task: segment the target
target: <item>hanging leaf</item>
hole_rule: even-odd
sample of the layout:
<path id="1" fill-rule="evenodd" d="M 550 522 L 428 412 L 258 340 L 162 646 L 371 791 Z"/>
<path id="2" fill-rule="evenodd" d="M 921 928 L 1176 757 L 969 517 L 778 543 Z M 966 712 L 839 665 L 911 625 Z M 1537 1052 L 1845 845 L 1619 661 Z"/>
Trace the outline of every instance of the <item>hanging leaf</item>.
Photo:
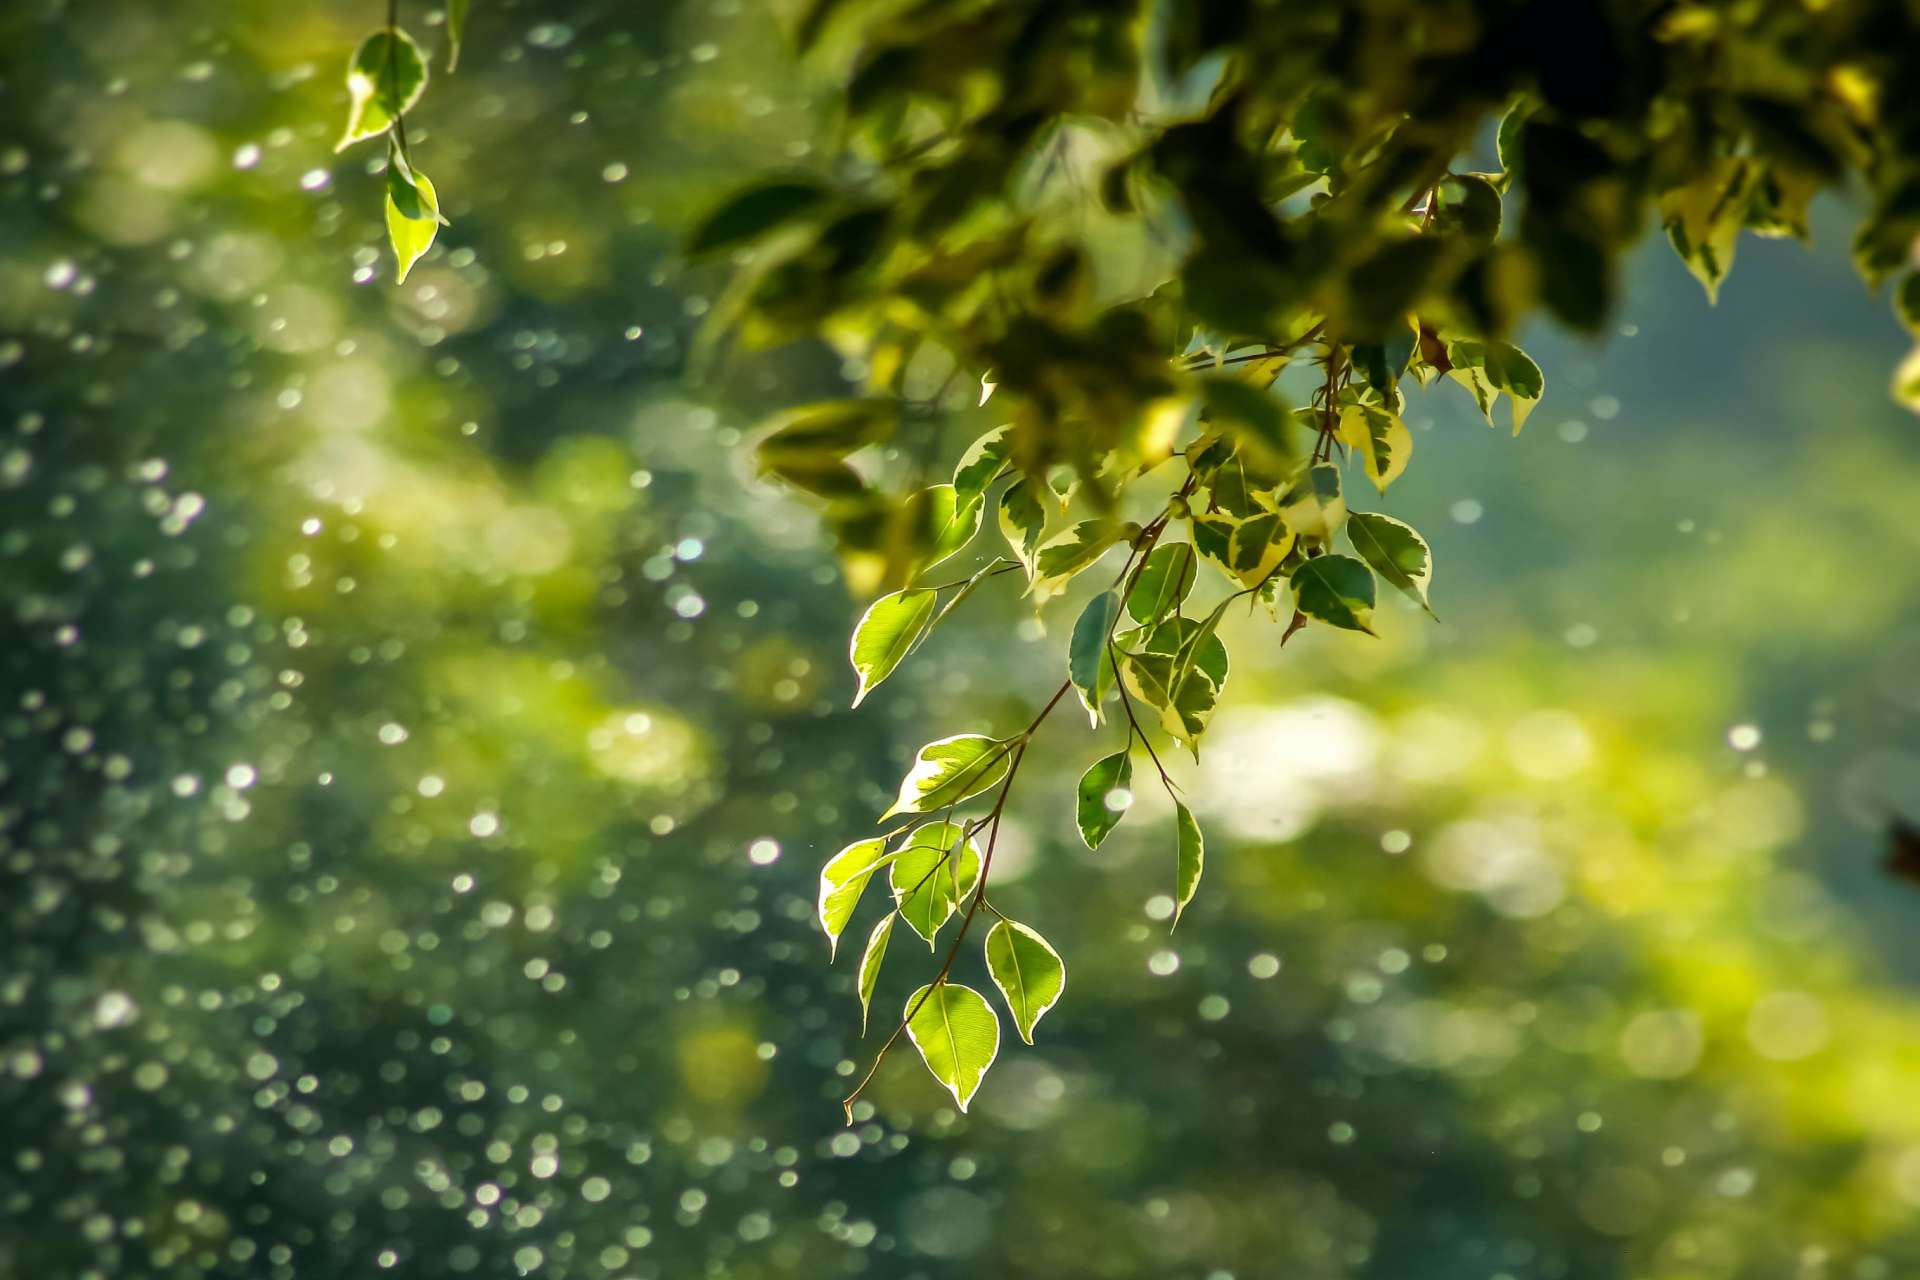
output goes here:
<path id="1" fill-rule="evenodd" d="M 1135 578 L 1126 600 L 1126 611 L 1136 622 L 1152 626 L 1175 613 L 1190 592 L 1197 576 L 1197 560 L 1191 544 L 1177 543 L 1158 544 L 1149 555 Z"/>
<path id="2" fill-rule="evenodd" d="M 895 855 L 886 851 L 884 836 L 854 842 L 844 848 L 824 865 L 820 874 L 817 908 L 818 919 L 830 945 L 830 956 L 837 952 L 837 943 L 873 874 L 894 860 Z"/>
<path id="3" fill-rule="evenodd" d="M 1301 538 L 1328 544 L 1346 520 L 1347 510 L 1342 491 L 1339 468 L 1329 462 L 1311 466 L 1280 498 L 1280 511 L 1286 523 Z"/>
<path id="4" fill-rule="evenodd" d="M 872 996 L 874 992 L 894 923 L 899 918 L 897 912 L 889 912 L 874 926 L 860 960 L 857 983 L 862 1012 L 861 1035 L 866 1033 Z"/>
<path id="5" fill-rule="evenodd" d="M 1428 596 L 1433 564 L 1430 549 L 1421 535 L 1410 526 L 1392 517 L 1377 513 L 1353 512 L 1346 528 L 1353 545 L 1373 571 L 1433 615 Z"/>
<path id="6" fill-rule="evenodd" d="M 1093 725 L 1097 726 L 1101 716 L 1101 702 L 1105 692 L 1100 686 L 1102 666 L 1107 656 L 1107 643 L 1121 606 L 1119 591 L 1111 590 L 1102 593 L 1089 602 L 1077 620 L 1069 643 L 1069 675 L 1077 694 Z"/>
<path id="7" fill-rule="evenodd" d="M 969 987 L 943 980 L 936 985 L 919 988 L 907 1001 L 907 1033 L 934 1077 L 949 1090 L 963 1114 L 997 1055 L 1000 1035 L 997 1018 L 985 998 Z"/>
<path id="8" fill-rule="evenodd" d="M 905 590 L 880 597 L 866 611 L 852 633 L 849 652 L 850 662 L 859 680 L 852 704 L 854 708 L 897 667 L 925 631 L 936 607 L 937 594 L 930 590 Z"/>
<path id="9" fill-rule="evenodd" d="M 1011 485 L 1002 493 L 998 508 L 998 522 L 1003 535 L 1031 581 L 1035 574 L 1036 556 L 1045 528 L 1046 510 L 1033 493 L 1032 481 L 1023 479 Z"/>
<path id="10" fill-rule="evenodd" d="M 404 283 L 414 265 L 433 244 L 438 228 L 444 220 L 439 215 L 437 195 L 431 182 L 424 173 L 413 169 L 410 182 L 399 176 L 398 170 L 390 168 L 385 210 L 385 220 L 397 263 L 396 284 Z"/>
<path id="11" fill-rule="evenodd" d="M 1671 245 L 1694 276 L 1702 283 L 1710 302 L 1717 301 L 1717 289 L 1732 266 L 1738 234 L 1747 220 L 1758 169 L 1745 157 L 1723 157 L 1707 162 L 1705 169 L 1685 185 L 1666 192 L 1660 198 L 1661 212 Z"/>
<path id="12" fill-rule="evenodd" d="M 1032 1032 L 1039 1019 L 1057 1003 L 1065 988 L 1065 967 L 1060 955 L 1040 934 L 1023 924 L 1003 919 L 990 930 L 983 944 L 990 975 L 1000 991 L 1024 1043 L 1033 1044 Z"/>
<path id="13" fill-rule="evenodd" d="M 1369 478 L 1381 493 L 1403 473 L 1410 459 L 1413 441 L 1410 431 L 1399 415 L 1380 405 L 1364 403 L 1347 406 L 1339 416 L 1338 437 L 1358 455 Z"/>
<path id="14" fill-rule="evenodd" d="M 1296 536 L 1279 513 L 1263 513 L 1244 520 L 1234 528 L 1229 540 L 1227 567 L 1243 587 L 1254 587 L 1272 575 L 1295 544 Z"/>
<path id="15" fill-rule="evenodd" d="M 1122 818 L 1131 802 L 1130 790 L 1132 773 L 1130 751 L 1123 750 L 1095 762 L 1080 779 L 1076 791 L 1076 817 L 1080 834 L 1089 849 L 1097 849 Z"/>
<path id="16" fill-rule="evenodd" d="M 464 38 L 471 0 L 446 0 L 446 19 L 449 44 L 447 70 L 450 74 L 456 69 Z"/>
<path id="17" fill-rule="evenodd" d="M 1176 886 L 1174 922 L 1176 926 L 1184 910 L 1196 893 L 1204 867 L 1204 840 L 1202 832 L 1191 812 L 1184 803 L 1176 801 Z"/>
<path id="18" fill-rule="evenodd" d="M 975 734 L 961 734 L 930 742 L 917 751 L 914 764 L 901 783 L 897 799 L 880 821 L 899 814 L 927 813 L 950 807 L 992 786 L 1006 772 L 1011 743 Z"/>
<path id="19" fill-rule="evenodd" d="M 1336 627 L 1373 634 L 1370 621 L 1376 597 L 1373 575 L 1364 563 L 1349 556 L 1330 554 L 1307 559 L 1293 574 L 1296 607 L 1304 615 Z"/>
<path id="20" fill-rule="evenodd" d="M 1504 392 L 1510 397 L 1513 421 L 1513 434 L 1518 435 L 1526 418 L 1543 394 L 1544 379 L 1537 365 L 1518 347 L 1503 341 L 1463 340 L 1447 343 L 1446 354 L 1451 366 L 1448 375 L 1470 390 L 1489 425 L 1493 425 L 1493 409 L 1498 394 Z"/>
<path id="21" fill-rule="evenodd" d="M 373 32 L 357 48 L 349 64 L 346 81 L 350 97 L 348 122 L 335 150 L 342 151 L 357 142 L 383 134 L 392 127 L 397 118 L 417 103 L 428 80 L 428 67 L 417 44 L 404 31 L 397 29 Z"/>
<path id="22" fill-rule="evenodd" d="M 1009 428 L 1003 426 L 980 437 L 971 444 L 956 466 L 952 481 L 957 505 L 963 509 L 978 503 L 987 489 L 1006 469 L 1010 456 Z"/>
<path id="23" fill-rule="evenodd" d="M 897 852 L 888 873 L 899 915 L 931 945 L 941 926 L 951 917 L 961 900 L 972 890 L 979 871 L 979 858 L 972 841 L 964 839 L 964 828 L 957 823 L 938 822 L 916 829 Z"/>

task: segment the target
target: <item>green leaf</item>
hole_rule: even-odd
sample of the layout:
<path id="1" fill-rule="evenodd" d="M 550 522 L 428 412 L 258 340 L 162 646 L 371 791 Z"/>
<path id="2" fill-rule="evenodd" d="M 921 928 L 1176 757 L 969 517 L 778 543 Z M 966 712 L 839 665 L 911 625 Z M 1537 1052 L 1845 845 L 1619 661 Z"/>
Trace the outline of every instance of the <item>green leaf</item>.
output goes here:
<path id="1" fill-rule="evenodd" d="M 1011 485 L 1002 493 L 999 503 L 997 517 L 1003 535 L 1031 580 L 1035 574 L 1036 554 L 1045 528 L 1046 511 L 1035 495 L 1031 481 L 1024 479 Z"/>
<path id="2" fill-rule="evenodd" d="M 854 708 L 897 667 L 924 632 L 934 611 L 938 596 L 933 591 L 909 589 L 882 596 L 870 606 L 852 632 L 849 651 L 850 661 L 858 679 L 858 686 L 852 704 Z"/>
<path id="3" fill-rule="evenodd" d="M 977 535 L 982 521 L 982 507 L 978 502 L 964 507 L 958 504 L 956 489 L 951 483 L 930 486 L 909 498 L 909 509 L 918 515 L 921 525 L 932 541 L 924 560 L 916 562 L 915 573 L 922 572 L 943 562 L 959 552 Z"/>
<path id="4" fill-rule="evenodd" d="M 1136 576 L 1126 599 L 1126 612 L 1137 622 L 1152 626 L 1176 612 L 1191 590 L 1197 577 L 1197 561 L 1193 546 L 1185 543 L 1162 543 L 1151 552 Z"/>
<path id="5" fill-rule="evenodd" d="M 897 912 L 889 912 L 874 926 L 860 960 L 857 986 L 862 1009 L 861 1034 L 866 1032 L 871 1001 L 877 982 L 894 922 L 899 918 Z"/>
<path id="6" fill-rule="evenodd" d="M 1089 713 L 1090 721 L 1097 726 L 1100 720 L 1100 705 L 1104 690 L 1100 689 L 1101 670 L 1112 628 L 1121 608 L 1120 594 L 1116 589 L 1099 594 L 1089 602 L 1077 620 L 1072 633 L 1069 648 L 1069 675 L 1082 704 Z"/>
<path id="7" fill-rule="evenodd" d="M 704 255 L 734 248 L 752 241 L 785 224 L 812 212 L 827 202 L 830 192 L 817 182 L 804 179 L 784 179 L 757 184 L 733 195 L 705 218 L 688 238 L 687 251 L 693 255 Z"/>
<path id="8" fill-rule="evenodd" d="M 1332 626 L 1374 634 L 1369 624 L 1376 597 L 1373 575 L 1364 563 L 1349 556 L 1330 554 L 1307 559 L 1293 574 L 1296 606 L 1301 613 Z"/>
<path id="9" fill-rule="evenodd" d="M 424 173 L 413 169 L 410 183 L 399 177 L 397 170 L 390 169 L 385 220 L 397 263 L 396 283 L 404 283 L 414 265 L 432 246 L 440 223 L 437 195 L 431 182 Z M 396 199 L 396 188 L 402 192 L 408 207 L 421 216 L 410 216 Z"/>
<path id="10" fill-rule="evenodd" d="M 1006 469 L 1011 454 L 1007 427 L 1001 427 L 980 437 L 972 443 L 957 464 L 953 477 L 956 502 L 963 509 L 979 502 L 987 489 Z"/>
<path id="11" fill-rule="evenodd" d="M 1076 816 L 1080 834 L 1089 849 L 1097 849 L 1126 813 L 1126 805 L 1116 808 L 1109 803 L 1109 797 L 1116 792 L 1130 793 L 1132 770 L 1129 750 L 1123 750 L 1095 762 L 1080 779 L 1076 793 Z"/>
<path id="12" fill-rule="evenodd" d="M 464 37 L 471 0 L 446 0 L 446 21 L 449 43 L 447 70 L 451 74 L 456 68 Z"/>
<path id="13" fill-rule="evenodd" d="M 1011 744 L 978 734 L 961 734 L 930 742 L 919 749 L 913 765 L 901 783 L 897 799 L 880 821 L 898 814 L 926 813 L 946 808 L 990 788 L 1003 775 L 1007 767 Z"/>
<path id="14" fill-rule="evenodd" d="M 1294 545 L 1296 536 L 1279 513 L 1265 512 L 1244 520 L 1233 529 L 1229 542 L 1227 566 L 1243 587 L 1253 587 L 1269 577 L 1285 558 Z"/>
<path id="15" fill-rule="evenodd" d="M 1537 365 L 1518 347 L 1508 342 L 1461 339 L 1448 343 L 1447 356 L 1452 366 L 1448 375 L 1468 388 L 1489 424 L 1493 425 L 1493 408 L 1498 393 L 1508 393 L 1512 408 L 1514 435 L 1519 433 L 1527 416 L 1543 394 L 1544 379 Z"/>
<path id="16" fill-rule="evenodd" d="M 1000 1034 L 997 1018 L 985 998 L 971 988 L 944 980 L 935 985 L 921 987 L 906 1003 L 908 1035 L 934 1077 L 949 1090 L 963 1114 L 998 1052 Z"/>
<path id="17" fill-rule="evenodd" d="M 1033 1044 L 1032 1032 L 1039 1019 L 1057 1003 L 1065 988 L 1065 967 L 1060 955 L 1040 934 L 1023 924 L 1003 919 L 990 930 L 983 945 L 990 975 L 1000 991 L 1024 1043 Z"/>
<path id="18" fill-rule="evenodd" d="M 1704 171 L 1685 185 L 1662 194 L 1660 204 L 1670 244 L 1707 292 L 1710 302 L 1717 301 L 1718 286 L 1730 270 L 1739 233 L 1747 219 L 1758 168 L 1745 157 L 1723 157 L 1707 162 Z"/>
<path id="19" fill-rule="evenodd" d="M 896 854 L 888 874 L 899 915 L 931 945 L 941 926 L 951 917 L 961 900 L 972 890 L 979 871 L 979 857 L 971 840 L 963 840 L 964 828 L 956 823 L 936 822 L 916 829 Z"/>
<path id="20" fill-rule="evenodd" d="M 335 151 L 343 151 L 356 142 L 386 133 L 398 117 L 417 103 L 428 81 L 428 67 L 417 44 L 405 32 L 396 28 L 390 33 L 385 29 L 369 35 L 356 50 L 349 64 L 346 81 L 350 96 L 348 122 Z"/>
<path id="21" fill-rule="evenodd" d="M 851 843 L 827 861 L 820 874 L 817 908 L 818 918 L 830 945 L 830 955 L 837 952 L 837 943 L 872 875 L 878 870 L 893 861 L 896 855 L 885 850 L 885 837 L 877 837 Z"/>
<path id="22" fill-rule="evenodd" d="M 1175 926 L 1197 890 L 1204 867 L 1204 840 L 1203 833 L 1188 807 L 1184 803 L 1176 801 L 1176 866 Z"/>
<path id="23" fill-rule="evenodd" d="M 1409 462 L 1413 443 L 1411 433 L 1399 415 L 1380 405 L 1363 403 L 1347 406 L 1340 415 L 1338 430 L 1339 438 L 1358 455 L 1369 478 L 1382 493 L 1403 472 Z"/>
<path id="24" fill-rule="evenodd" d="M 1062 582 L 1094 563 L 1120 539 L 1121 528 L 1114 520 L 1093 519 L 1077 523 L 1041 545 L 1036 552 L 1036 579 L 1045 582 Z"/>
<path id="25" fill-rule="evenodd" d="M 1280 499 L 1280 511 L 1287 525 L 1301 538 L 1329 543 L 1347 519 L 1347 509 L 1342 491 L 1339 468 L 1331 463 L 1320 463 L 1311 467 Z"/>
<path id="26" fill-rule="evenodd" d="M 1432 572 L 1432 559 L 1429 546 L 1415 529 L 1392 517 L 1377 513 L 1353 512 L 1346 529 L 1353 545 L 1373 571 L 1433 615 L 1428 596 Z"/>

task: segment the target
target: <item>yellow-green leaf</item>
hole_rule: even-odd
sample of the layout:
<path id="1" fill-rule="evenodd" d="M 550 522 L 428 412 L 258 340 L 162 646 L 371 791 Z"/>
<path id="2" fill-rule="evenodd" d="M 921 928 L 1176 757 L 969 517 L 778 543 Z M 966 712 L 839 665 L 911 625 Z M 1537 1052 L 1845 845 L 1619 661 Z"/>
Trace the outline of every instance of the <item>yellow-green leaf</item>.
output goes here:
<path id="1" fill-rule="evenodd" d="M 830 945 L 830 955 L 837 951 L 837 943 L 869 880 L 876 871 L 894 860 L 896 855 L 885 851 L 885 838 L 878 837 L 855 842 L 845 847 L 824 865 L 820 874 L 817 907 L 818 918 Z"/>
<path id="2" fill-rule="evenodd" d="M 979 858 L 971 840 L 963 840 L 963 828 L 956 823 L 938 822 L 917 829 L 895 855 L 888 875 L 900 916 L 931 945 L 941 926 L 951 917 L 961 900 L 971 891 L 979 872 Z"/>
<path id="3" fill-rule="evenodd" d="M 1384 514 L 1356 512 L 1351 514 L 1347 530 L 1352 543 L 1373 571 L 1418 604 L 1431 615 L 1433 611 L 1428 600 L 1428 589 L 1432 573 L 1432 559 L 1429 547 L 1420 534 L 1407 524 Z"/>
<path id="4" fill-rule="evenodd" d="M 416 201 L 412 206 L 421 216 L 409 216 L 395 199 L 395 182 L 390 181 L 386 202 L 386 223 L 397 263 L 396 283 L 404 283 L 414 265 L 433 244 L 439 225 L 437 193 L 426 175 L 414 169 L 410 188 L 402 180 L 401 189 L 417 192 Z"/>
<path id="5" fill-rule="evenodd" d="M 936 593 L 930 590 L 906 590 L 882 596 L 870 606 L 854 629 L 850 640 L 849 656 L 859 683 L 852 703 L 855 707 L 896 668 L 923 634 L 933 614 L 937 600 Z"/>
<path id="6" fill-rule="evenodd" d="M 356 50 L 349 64 L 347 82 L 350 98 L 347 126 L 335 149 L 339 152 L 359 141 L 385 133 L 401 114 L 415 106 L 428 80 L 427 64 L 417 44 L 402 30 L 396 29 L 382 30 L 369 35 Z"/>
<path id="7" fill-rule="evenodd" d="M 920 989 L 907 1000 L 907 1033 L 934 1077 L 949 1090 L 963 1113 L 997 1055 L 1000 1035 L 997 1017 L 983 996 L 964 985 L 945 981 Z"/>
<path id="8" fill-rule="evenodd" d="M 857 985 L 862 1011 L 862 1036 L 866 1031 L 871 1002 L 893 925 L 898 916 L 896 912 L 890 912 L 879 921 L 871 932 L 860 962 Z"/>
<path id="9" fill-rule="evenodd" d="M 1195 894 L 1204 869 L 1204 837 L 1199 825 L 1186 805 L 1176 800 L 1176 865 L 1175 925 Z"/>
<path id="10" fill-rule="evenodd" d="M 1000 991 L 1024 1043 L 1033 1044 L 1032 1032 L 1039 1019 L 1055 1005 L 1064 991 L 1065 971 L 1061 957 L 1041 935 L 1023 924 L 1003 919 L 990 930 L 983 945 L 991 977 Z"/>
<path id="11" fill-rule="evenodd" d="M 961 734 L 933 741 L 918 749 L 913 765 L 901 783 L 896 801 L 880 820 L 899 814 L 931 812 L 954 805 L 992 786 L 1006 770 L 1010 744 L 978 734 Z"/>

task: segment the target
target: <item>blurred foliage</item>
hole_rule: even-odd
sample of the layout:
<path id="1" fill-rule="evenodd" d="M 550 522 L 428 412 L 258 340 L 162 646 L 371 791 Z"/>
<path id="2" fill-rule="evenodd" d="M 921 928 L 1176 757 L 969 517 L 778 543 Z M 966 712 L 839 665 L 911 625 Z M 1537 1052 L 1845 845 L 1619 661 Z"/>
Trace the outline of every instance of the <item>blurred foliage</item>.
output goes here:
<path id="1" fill-rule="evenodd" d="M 814 916 L 817 863 L 885 805 L 928 724 L 1019 723 L 1058 681 L 1062 639 L 987 585 L 856 715 L 843 638 L 856 612 L 808 507 L 752 475 L 733 448 L 773 405 L 843 394 L 845 360 L 808 343 L 735 359 L 703 381 L 686 366 L 724 285 L 676 247 L 745 175 L 816 156 L 842 86 L 792 71 L 777 28 L 751 4 L 476 7 L 457 75 L 436 82 L 416 121 L 451 222 L 400 290 L 385 283 L 381 156 L 336 155 L 343 66 L 371 20 L 364 7 L 28 2 L 0 13 L 0 527 L 0 1115 L 0 1274 L 65 1277 L 812 1276 L 1901 1277 L 1920 1265 L 1914 907 L 1871 867 L 1888 811 L 1919 794 L 1920 467 L 1877 387 L 1889 336 L 1836 263 L 1748 254 L 1707 340 L 1698 288 L 1670 263 L 1637 263 L 1648 304 L 1602 354 L 1545 332 L 1521 335 L 1561 375 L 1518 445 L 1471 428 L 1466 397 L 1407 411 L 1426 463 L 1394 490 L 1450 570 L 1438 626 L 1395 596 L 1375 611 L 1378 642 L 1306 632 L 1290 644 L 1232 614 L 1236 693 L 1183 783 L 1208 836 L 1208 880 L 1172 935 L 1171 809 L 1148 792 L 1094 854 L 1079 840 L 1070 792 L 1092 749 L 1063 716 L 1033 751 L 1034 796 L 1004 832 L 995 899 L 1077 957 L 1071 991 L 960 1115 L 914 1063 L 889 1061 L 848 1129 L 834 1104 L 864 1061 L 851 961 L 826 969 Z M 875 1004 L 898 1009 L 922 978 L 883 973 Z"/>

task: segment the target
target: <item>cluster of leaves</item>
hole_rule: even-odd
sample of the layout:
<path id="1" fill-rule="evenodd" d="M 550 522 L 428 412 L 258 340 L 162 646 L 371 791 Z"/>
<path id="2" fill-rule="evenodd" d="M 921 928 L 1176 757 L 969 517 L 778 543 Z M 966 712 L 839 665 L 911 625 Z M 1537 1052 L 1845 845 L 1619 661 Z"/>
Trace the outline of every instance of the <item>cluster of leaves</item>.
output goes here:
<path id="1" fill-rule="evenodd" d="M 846 66 L 848 147 L 837 175 L 783 175 L 736 194 L 696 230 L 691 247 L 742 268 L 715 325 L 745 346 L 824 335 L 866 374 L 861 398 L 789 413 L 760 445 L 766 471 L 823 500 L 854 590 L 879 595 L 855 629 L 850 652 L 861 701 L 986 578 L 1018 571 L 1040 607 L 1117 545 L 1129 550 L 1121 575 L 1082 608 L 1069 636 L 1062 690 L 1020 735 L 951 737 L 922 747 L 890 814 L 929 816 L 838 853 L 822 874 L 820 923 L 836 940 L 871 874 L 887 867 L 895 906 L 871 934 L 858 974 L 864 1011 L 896 917 L 929 940 L 955 914 L 959 932 L 937 974 L 910 999 L 901 1025 L 963 1108 L 998 1047 L 997 1020 L 985 998 L 950 979 L 956 953 L 987 896 L 994 837 L 1027 742 L 1068 690 L 1098 724 L 1118 695 L 1128 741 L 1089 767 L 1074 799 L 1081 833 L 1094 848 L 1125 812 L 1138 743 L 1176 805 L 1176 903 L 1184 909 L 1200 879 L 1203 837 L 1149 740 L 1154 732 L 1196 751 L 1229 674 L 1217 625 L 1234 602 L 1249 598 L 1288 622 L 1369 633 L 1380 581 L 1427 608 L 1432 556 L 1419 532 L 1389 515 L 1348 510 L 1344 474 L 1357 470 L 1383 494 L 1410 461 L 1403 387 L 1448 378 L 1466 388 L 1491 424 L 1501 396 L 1516 434 L 1543 393 L 1543 373 L 1509 336 L 1538 307 L 1579 332 L 1599 332 L 1614 302 L 1618 261 L 1656 210 L 1679 257 L 1714 296 L 1742 232 L 1805 238 L 1811 197 L 1855 174 L 1873 199 L 1855 243 L 1860 270 L 1876 284 L 1911 262 L 1920 220 L 1920 32 L 1900 3 L 1697 3 L 1336 0 L 1298 5 L 1029 0 L 874 5 L 812 0 L 798 22 L 799 43 Z M 976 373 L 1006 423 L 968 444 L 948 484 L 889 481 L 883 446 L 959 408 L 949 388 Z M 986 941 L 988 967 L 1024 1037 L 1064 984 L 1059 956 L 1030 929 L 1001 917 Z M 954 582 L 928 586 L 926 573 L 970 544 L 990 507 L 1011 553 Z M 1920 333 L 1920 285 L 1910 271 L 1896 292 L 1900 317 Z M 1186 609 L 1204 563 L 1227 589 L 1209 608 Z M 1030 940 L 1036 982 L 1007 977 L 1014 938 Z M 1920 358 L 1896 375 L 1896 395 L 1920 408 Z M 1098 253 L 1115 241 L 1136 250 L 1124 271 Z M 955 821 L 961 805 L 992 796 L 987 815 Z"/>
<path id="2" fill-rule="evenodd" d="M 440 226 L 447 225 L 434 184 L 414 162 L 406 131 L 405 116 L 422 98 L 429 79 L 429 64 L 416 40 L 398 25 L 398 0 L 389 0 L 386 25 L 367 36 L 354 52 L 347 67 L 348 119 L 335 151 L 342 152 L 357 143 L 382 136 L 387 138 L 385 222 L 397 263 L 395 283 L 403 283 L 416 262 L 431 248 Z M 447 70 L 456 67 L 471 0 L 446 0 Z"/>
<path id="3" fill-rule="evenodd" d="M 832 170 L 774 176 L 734 195 L 695 229 L 689 248 L 739 267 L 712 330 L 742 347 L 824 337 L 858 374 L 858 396 L 786 413 L 759 445 L 764 470 L 821 500 L 855 594 L 877 597 L 852 636 L 858 703 L 983 582 L 1018 572 L 1038 608 L 1118 547 L 1128 552 L 1120 575 L 1078 613 L 1059 691 L 1026 729 L 1006 739 L 964 734 L 923 746 L 891 812 L 909 823 L 838 853 L 822 875 L 821 925 L 836 940 L 870 878 L 885 867 L 895 906 L 869 937 L 858 984 L 866 1005 L 897 917 L 930 941 L 956 915 L 959 935 L 886 1044 L 905 1032 L 963 1107 L 998 1047 L 998 1019 L 982 996 L 950 980 L 955 958 L 986 896 L 999 822 L 1032 734 L 1070 691 L 1098 724 L 1117 701 L 1128 743 L 1092 765 L 1074 798 L 1083 836 L 1095 846 L 1123 813 L 1137 744 L 1176 803 L 1176 892 L 1183 907 L 1199 881 L 1203 841 L 1150 739 L 1156 733 L 1196 751 L 1229 675 L 1218 623 L 1236 600 L 1269 607 L 1288 635 L 1311 623 L 1369 634 L 1380 581 L 1427 607 L 1432 558 L 1420 534 L 1389 515 L 1348 510 L 1345 477 L 1356 471 L 1383 493 L 1409 464 L 1404 388 L 1449 379 L 1465 387 L 1491 424 L 1501 397 L 1515 433 L 1545 389 L 1541 370 L 1509 339 L 1537 309 L 1580 332 L 1599 333 L 1615 302 L 1619 260 L 1656 213 L 1680 257 L 1713 295 L 1743 233 L 1805 238 L 1812 196 L 1850 179 L 1868 189 L 1854 257 L 1875 285 L 1901 272 L 1896 311 L 1919 334 L 1920 23 L 1903 0 L 1452 0 L 1324 0 L 1290 5 L 1240 0 L 805 0 L 795 26 L 799 46 L 845 74 L 845 145 Z M 353 59 L 351 140 L 391 133 L 389 222 L 403 271 L 432 238 L 438 202 L 406 151 L 403 116 L 426 81 L 425 63 L 390 15 Z M 1001 917 L 987 939 L 989 968 L 1024 1036 L 1065 985 L 1058 957 L 1033 930 Z M 923 483 L 943 425 L 990 400 L 1005 424 L 968 443 L 948 483 Z M 926 575 L 970 546 L 990 509 L 1010 552 L 942 585 Z M 1920 354 L 1895 374 L 1895 395 L 1920 408 Z M 988 813 L 956 820 L 962 804 L 992 795 Z M 1203 562 L 1225 593 L 1196 589 Z"/>

